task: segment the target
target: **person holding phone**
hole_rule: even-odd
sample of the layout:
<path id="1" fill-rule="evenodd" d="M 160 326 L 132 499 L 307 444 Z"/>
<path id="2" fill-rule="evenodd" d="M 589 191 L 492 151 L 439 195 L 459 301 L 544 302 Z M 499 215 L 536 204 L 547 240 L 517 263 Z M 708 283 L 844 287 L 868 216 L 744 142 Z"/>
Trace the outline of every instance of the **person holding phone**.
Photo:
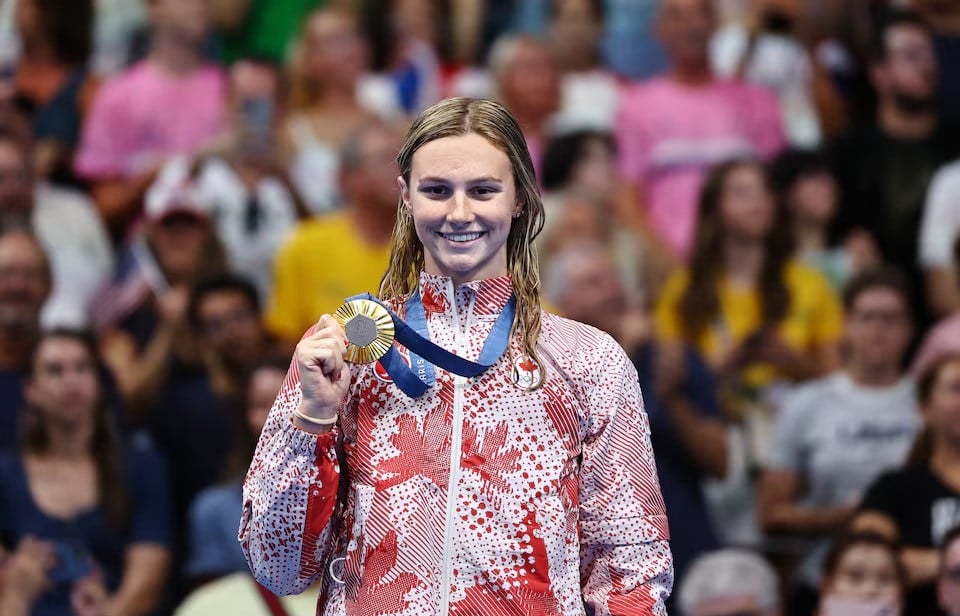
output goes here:
<path id="1" fill-rule="evenodd" d="M 95 342 L 85 334 L 62 329 L 42 335 L 31 357 L 25 385 L 26 410 L 23 419 L 19 451 L 0 455 L 0 541 L 34 562 L 33 573 L 41 568 L 44 579 L 37 585 L 44 590 L 35 600 L 32 615 L 74 614 L 79 601 L 89 601 L 99 585 L 105 589 L 106 614 L 147 614 L 158 606 L 170 560 L 171 526 L 167 477 L 162 460 L 144 444 L 121 441 L 114 423 L 116 415 L 105 405 Z"/>
<path id="2" fill-rule="evenodd" d="M 331 315 L 323 315 L 299 343 L 288 375 L 266 423 L 246 480 L 239 538 L 256 579 L 277 594 L 297 593 L 321 579 L 320 614 L 373 613 L 409 614 L 502 613 L 505 609 L 540 614 L 665 614 L 664 603 L 673 583 L 668 531 L 636 370 L 620 346 L 599 330 L 543 312 L 533 239 L 542 227 L 543 207 L 521 129 L 505 107 L 492 101 L 452 97 L 426 110 L 416 119 L 398 156 L 400 197 L 390 262 L 378 292 L 385 304 L 401 312 L 435 354 L 437 346 L 486 369 L 474 377 L 455 376 L 449 355 L 428 362 L 397 343 L 375 364 L 346 363 L 345 331 Z"/>

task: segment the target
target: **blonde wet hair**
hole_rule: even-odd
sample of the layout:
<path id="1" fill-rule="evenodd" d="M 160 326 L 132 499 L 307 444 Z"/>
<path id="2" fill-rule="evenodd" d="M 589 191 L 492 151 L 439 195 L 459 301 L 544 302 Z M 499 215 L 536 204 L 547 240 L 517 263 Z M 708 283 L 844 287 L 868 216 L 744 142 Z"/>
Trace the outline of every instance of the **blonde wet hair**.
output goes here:
<path id="1" fill-rule="evenodd" d="M 543 228 L 544 210 L 537 184 L 532 160 L 519 124 L 503 105 L 492 100 L 457 97 L 443 100 L 422 112 L 411 126 L 397 159 L 401 175 L 409 186 L 414 154 L 425 144 L 444 137 L 478 134 L 506 154 L 510 162 L 520 214 L 513 221 L 507 239 L 507 265 L 516 299 L 516 312 L 510 336 L 519 335 L 523 355 L 532 359 L 540 366 L 540 380 L 535 386 L 540 387 L 545 379 L 545 369 L 535 349 L 541 326 L 541 285 L 537 255 L 533 241 Z M 413 217 L 404 205 L 402 195 L 399 201 L 389 265 L 380 285 L 379 296 L 386 300 L 395 300 L 406 296 L 416 288 L 424 262 L 424 248 L 416 233 Z"/>

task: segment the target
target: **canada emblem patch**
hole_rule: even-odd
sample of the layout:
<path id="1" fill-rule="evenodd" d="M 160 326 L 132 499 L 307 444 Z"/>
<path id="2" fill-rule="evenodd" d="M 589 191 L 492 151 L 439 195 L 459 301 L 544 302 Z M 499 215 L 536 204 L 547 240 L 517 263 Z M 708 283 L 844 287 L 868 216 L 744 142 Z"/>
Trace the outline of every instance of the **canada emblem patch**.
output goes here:
<path id="1" fill-rule="evenodd" d="M 515 359 L 513 373 L 513 384 L 522 389 L 529 390 L 535 387 L 541 377 L 540 367 L 533 359 L 521 356 Z"/>

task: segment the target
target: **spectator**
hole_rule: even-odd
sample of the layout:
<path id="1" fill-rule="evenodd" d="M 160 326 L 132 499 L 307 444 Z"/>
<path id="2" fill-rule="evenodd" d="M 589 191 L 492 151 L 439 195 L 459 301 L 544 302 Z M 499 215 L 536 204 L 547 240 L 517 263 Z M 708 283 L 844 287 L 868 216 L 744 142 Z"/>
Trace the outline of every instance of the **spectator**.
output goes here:
<path id="1" fill-rule="evenodd" d="M 945 536 L 940 544 L 940 563 L 937 584 L 937 591 L 938 605 L 946 616 L 960 616 L 960 541 L 960 527 L 953 527 Z"/>
<path id="2" fill-rule="evenodd" d="M 843 234 L 858 228 L 866 229 L 874 236 L 885 259 L 907 272 L 911 280 L 919 280 L 921 275 L 917 262 L 919 230 L 924 197 L 935 169 L 960 153 L 960 140 L 950 127 L 939 121 L 936 104 L 937 63 L 929 27 L 913 13 L 891 13 L 876 29 L 869 74 L 877 96 L 876 117 L 855 127 L 834 144 L 835 169 L 841 186 L 842 204 L 836 227 Z M 917 286 L 913 291 L 915 313 L 924 327 L 929 318 L 921 287 Z"/>
<path id="3" fill-rule="evenodd" d="M 77 173 L 91 181 L 94 200 L 114 236 L 119 238 L 140 207 L 143 196 L 167 157 L 201 150 L 224 129 L 226 121 L 226 86 L 223 74 L 218 68 L 203 62 L 202 48 L 209 26 L 209 0 L 149 0 L 153 40 L 147 58 L 104 84 L 85 123 L 76 162 Z"/>
<path id="4" fill-rule="evenodd" d="M 186 311 L 190 289 L 198 280 L 222 272 L 225 268 L 222 249 L 212 230 L 208 212 L 199 205 L 195 193 L 188 187 L 173 194 L 165 201 L 150 201 L 142 230 L 135 235 L 124 249 L 113 284 L 100 295 L 94 311 L 95 320 L 103 331 L 102 346 L 105 360 L 115 374 L 121 394 L 134 424 L 141 422 L 145 412 L 166 383 L 174 355 L 195 363 L 199 351 L 187 328 Z"/>
<path id="5" fill-rule="evenodd" d="M 382 102 L 394 105 L 406 115 L 415 116 L 441 98 L 441 76 L 439 52 L 446 42 L 442 38 L 442 32 L 445 28 L 444 20 L 450 3 L 427 0 L 408 0 L 385 3 L 379 0 L 361 0 L 357 3 L 361 19 L 361 27 L 371 50 L 370 60 L 379 88 Z"/>
<path id="6" fill-rule="evenodd" d="M 732 549 L 726 549 L 700 556 L 687 571 L 686 580 L 679 590 L 680 615 L 685 616 L 729 616 L 743 614 L 762 616 L 779 616 L 781 612 L 776 571 L 762 558 L 751 552 Z"/>
<path id="7" fill-rule="evenodd" d="M 12 230 L 0 228 L 0 451 L 12 449 L 15 445 L 20 426 L 20 409 L 23 404 L 23 379 L 27 369 L 27 358 L 39 335 L 41 309 L 50 292 L 50 272 L 47 258 L 38 240 L 27 231 L 16 229 Z"/>
<path id="8" fill-rule="evenodd" d="M 842 101 L 809 43 L 813 4 L 802 0 L 753 0 L 744 19 L 727 24 L 716 33 L 711 42 L 711 57 L 714 70 L 725 77 L 740 77 L 751 83 L 768 88 L 777 94 L 789 143 L 803 147 L 817 147 L 825 135 L 840 129 L 843 118 Z"/>
<path id="9" fill-rule="evenodd" d="M 907 580 L 899 559 L 897 546 L 882 536 L 862 533 L 844 536 L 834 543 L 826 557 L 824 574 L 817 616 L 849 616 L 855 614 L 871 614 L 889 616 L 902 616 Z"/>
<path id="10" fill-rule="evenodd" d="M 960 309 L 960 271 L 956 266 L 955 242 L 960 238 L 960 159 L 939 168 L 930 183 L 923 207 L 919 240 L 919 265 L 924 273 L 926 301 L 933 316 L 944 317 Z"/>
<path id="11" fill-rule="evenodd" d="M 276 2 L 269 0 L 228 0 L 217 3 L 221 15 L 219 32 L 222 44 L 221 60 L 231 63 L 243 58 L 256 57 L 280 64 L 286 60 L 300 28 L 310 13 L 324 3 L 320 0 L 296 0 L 284 2 Z"/>
<path id="12" fill-rule="evenodd" d="M 498 40 L 491 49 L 488 63 L 495 85 L 495 97 L 508 108 L 518 121 L 525 137 L 539 182 L 541 178 L 543 158 L 550 121 L 561 105 L 561 82 L 558 62 L 551 49 L 545 42 L 533 37 L 505 35 Z"/>
<path id="13" fill-rule="evenodd" d="M 46 326 L 63 325 L 80 327 L 88 324 L 90 307 L 97 293 L 112 273 L 114 259 L 108 236 L 92 203 L 84 194 L 74 190 L 53 186 L 43 181 L 35 182 L 30 165 L 31 147 L 13 133 L 0 128 L 0 224 L 33 228 L 50 257 L 53 280 L 52 294 L 44 306 L 41 322 Z"/>
<path id="14" fill-rule="evenodd" d="M 552 132 L 560 134 L 576 130 L 594 130 L 608 132 L 612 130 L 620 96 L 620 85 L 616 77 L 601 65 L 600 40 L 605 21 L 604 0 L 551 0 L 551 17 L 549 27 L 549 41 L 561 70 L 562 104 L 560 109 L 551 120 Z"/>
<path id="15" fill-rule="evenodd" d="M 285 124 L 284 136 L 293 157 L 291 171 L 292 178 L 311 211 L 317 213 L 341 207 L 341 188 L 338 184 L 339 154 L 349 137 L 376 116 L 384 117 L 396 114 L 397 108 L 394 104 L 378 105 L 377 84 L 369 78 L 369 49 L 361 34 L 356 17 L 345 10 L 329 7 L 314 12 L 305 20 L 300 41 L 295 49 L 291 67 L 292 79 L 290 114 Z"/>
<path id="16" fill-rule="evenodd" d="M 631 307 L 613 260 L 600 243 L 581 243 L 564 248 L 551 259 L 546 268 L 544 294 L 562 316 L 592 325 L 610 334 L 624 346 L 637 368 L 651 430 L 651 436 L 660 484 L 671 530 L 671 548 L 674 558 L 675 586 L 682 587 L 683 573 L 698 554 L 719 548 L 719 544 L 707 511 L 701 484 L 703 477 L 724 477 L 727 463 L 726 430 L 721 418 L 713 378 L 705 364 L 692 349 L 670 344 L 657 344 L 652 340 L 649 313 L 644 309 Z"/>
<path id="17" fill-rule="evenodd" d="M 722 379 L 738 379 L 755 392 L 776 379 L 800 381 L 825 374 L 837 365 L 839 356 L 837 344 L 841 329 L 841 308 L 826 278 L 791 258 L 792 248 L 785 211 L 778 205 L 769 190 L 764 167 L 758 162 L 739 159 L 717 166 L 706 181 L 701 198 L 701 215 L 691 267 L 670 277 L 657 306 L 656 326 L 663 339 L 683 340 L 697 348 Z"/>
<path id="18" fill-rule="evenodd" d="M 794 238 L 796 245 L 798 258 L 825 275 L 839 293 L 856 274 L 879 264 L 878 250 L 870 235 L 862 231 L 852 234 L 842 246 L 830 247 L 829 242 L 830 226 L 837 213 L 839 202 L 839 188 L 827 158 L 816 151 L 790 149 L 780 154 L 773 162 L 771 168 L 771 180 L 778 197 L 788 210 L 795 228 Z"/>
<path id="19" fill-rule="evenodd" d="M 92 99 L 96 84 L 90 77 L 87 64 L 91 55 L 94 11 L 93 0 L 62 2 L 55 0 L 19 0 L 17 4 L 17 26 L 24 51 L 17 63 L 13 78 L 19 102 L 28 111 L 36 144 L 31 164 L 37 177 L 68 181 L 73 180 L 70 163 L 79 138 L 82 119 Z"/>
<path id="20" fill-rule="evenodd" d="M 185 567 L 186 576 L 195 584 L 204 583 L 218 577 L 240 572 L 249 573 L 249 569 L 237 539 L 237 512 L 242 509 L 242 481 L 249 465 L 261 430 L 286 374 L 287 362 L 264 361 L 251 371 L 247 386 L 245 408 L 230 457 L 225 482 L 205 488 L 197 494 L 190 507 L 190 555 Z"/>
<path id="21" fill-rule="evenodd" d="M 653 252 L 651 240 L 645 236 L 630 208 L 622 207 L 615 180 L 615 144 L 610 134 L 590 131 L 576 131 L 550 140 L 544 157 L 542 181 L 544 189 L 545 221 L 543 230 L 538 238 L 541 265 L 545 265 L 554 253 L 560 250 L 566 242 L 593 239 L 609 245 L 630 299 L 654 296 L 665 274 L 666 263 Z"/>
<path id="22" fill-rule="evenodd" d="M 400 134 L 388 126 L 374 122 L 363 126 L 347 139 L 340 155 L 341 163 L 339 175 L 347 205 L 344 211 L 324 217 L 302 222 L 277 254 L 273 293 L 267 308 L 266 321 L 271 332 L 283 340 L 295 343 L 322 314 L 331 313 L 349 296 L 365 291 L 375 291 L 389 258 L 390 240 L 398 204 L 396 179 L 398 175 L 395 158 L 402 140 Z"/>
<path id="23" fill-rule="evenodd" d="M 960 357 L 952 355 L 942 358 L 929 367 L 917 383 L 918 397 L 926 425 L 926 432 L 921 435 L 908 466 L 882 475 L 867 491 L 853 525 L 853 529 L 876 532 L 895 540 L 902 546 L 901 559 L 911 586 L 907 596 L 905 613 L 912 614 L 936 615 L 941 613 L 937 607 L 934 584 L 939 571 L 939 555 L 936 549 L 951 528 L 960 523 L 960 493 L 957 472 L 960 467 L 960 447 L 957 443 L 957 419 L 960 415 Z"/>
<path id="24" fill-rule="evenodd" d="M 167 476 L 161 459 L 141 441 L 122 441 L 114 424 L 114 416 L 105 403 L 105 385 L 99 376 L 96 343 L 90 335 L 65 330 L 55 330 L 41 337 L 30 359 L 25 385 L 26 409 L 19 452 L 0 454 L 0 536 L 16 545 L 30 536 L 54 542 L 58 562 L 47 573 L 48 587 L 33 610 L 33 614 L 69 614 L 76 581 L 100 574 L 108 594 L 106 613 L 147 614 L 157 607 L 169 563 L 170 526 Z"/>
<path id="25" fill-rule="evenodd" d="M 929 330 L 924 337 L 913 359 L 911 370 L 916 376 L 926 371 L 927 367 L 943 355 L 950 353 L 960 353 L 960 305 L 956 305 L 952 313 L 946 315 Z M 953 258 L 954 264 L 960 261 L 960 235 L 957 235 L 953 244 Z M 953 281 L 952 286 L 960 285 L 960 269 L 955 265 L 949 268 L 951 273 L 956 272 L 958 278 Z"/>
<path id="26" fill-rule="evenodd" d="M 622 97 L 615 132 L 619 140 L 619 172 L 636 193 L 629 198 L 638 200 L 639 209 L 654 234 L 662 237 L 666 248 L 677 257 L 686 259 L 691 252 L 698 218 L 697 198 L 703 179 L 712 165 L 735 156 L 755 155 L 772 156 L 782 147 L 784 138 L 776 99 L 770 92 L 738 82 L 716 78 L 711 69 L 708 54 L 709 39 L 715 27 L 713 4 L 710 0 L 665 0 L 660 4 L 657 29 L 671 62 L 666 74 L 630 88 Z"/>
<path id="27" fill-rule="evenodd" d="M 147 193 L 146 200 L 167 200 L 175 192 L 191 181 L 199 203 L 208 209 L 217 234 L 224 246 L 231 270 L 246 276 L 255 283 L 262 297 L 269 297 L 274 255 L 300 215 L 306 216 L 307 212 L 289 178 L 274 144 L 280 91 L 279 76 L 273 65 L 242 59 L 235 63 L 229 70 L 231 101 L 231 127 L 219 149 L 193 159 L 187 156 L 173 157 L 163 168 Z"/>
<path id="28" fill-rule="evenodd" d="M 251 372 L 261 357 L 270 351 L 262 323 L 257 292 L 247 280 L 231 277 L 215 277 L 202 280 L 192 290 L 183 325 L 185 332 L 195 337 L 200 356 L 174 348 L 165 379 L 149 405 L 147 419 L 151 434 L 169 462 L 173 486 L 173 507 L 175 520 L 177 564 L 186 555 L 189 506 L 198 492 L 222 479 L 229 462 L 229 456 L 238 438 L 235 417 L 241 412 L 245 386 Z"/>
<path id="29" fill-rule="evenodd" d="M 761 523 L 768 534 L 798 536 L 806 547 L 792 604 L 814 603 L 828 536 L 839 531 L 850 521 L 865 490 L 882 472 L 902 466 L 921 423 L 912 380 L 903 374 L 903 359 L 912 335 L 909 292 L 906 281 L 896 270 L 874 270 L 854 278 L 844 292 L 846 357 L 842 370 L 793 391 L 778 414 L 774 436 L 761 485 L 759 502 Z"/>

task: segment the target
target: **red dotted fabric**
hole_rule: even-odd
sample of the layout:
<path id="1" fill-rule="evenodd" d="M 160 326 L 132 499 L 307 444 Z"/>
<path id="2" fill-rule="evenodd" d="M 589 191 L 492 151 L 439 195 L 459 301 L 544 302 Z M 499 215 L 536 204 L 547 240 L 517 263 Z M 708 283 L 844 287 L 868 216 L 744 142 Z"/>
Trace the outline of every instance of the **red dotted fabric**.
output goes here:
<path id="1" fill-rule="evenodd" d="M 290 419 L 300 400 L 299 376 L 294 364 L 267 421 L 245 483 L 240 540 L 257 580 L 279 594 L 299 593 L 320 578 L 323 585 L 318 614 L 423 615 L 444 613 L 492 616 L 503 614 L 665 614 L 664 601 L 673 583 L 667 524 L 636 373 L 631 363 L 614 339 L 591 327 L 544 313 L 538 347 L 542 366 L 521 360 L 517 344 L 493 367 L 476 379 L 463 379 L 438 368 L 436 385 L 420 399 L 408 399 L 394 384 L 376 376 L 374 365 L 352 365 L 352 387 L 335 430 L 319 437 L 297 430 Z M 420 284 L 431 337 L 436 343 L 476 359 L 493 323 L 510 296 L 510 278 L 491 279 L 455 287 L 449 279 L 422 274 Z M 530 390 L 531 373 L 546 370 L 546 386 Z"/>

